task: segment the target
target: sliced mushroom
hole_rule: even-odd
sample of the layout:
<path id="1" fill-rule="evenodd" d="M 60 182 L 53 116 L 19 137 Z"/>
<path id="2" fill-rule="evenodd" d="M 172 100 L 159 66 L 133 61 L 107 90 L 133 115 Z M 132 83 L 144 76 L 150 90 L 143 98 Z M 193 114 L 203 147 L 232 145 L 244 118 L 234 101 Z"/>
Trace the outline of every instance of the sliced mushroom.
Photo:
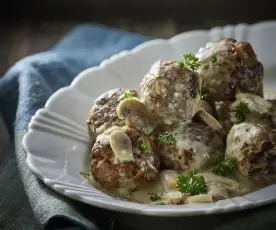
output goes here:
<path id="1" fill-rule="evenodd" d="M 211 115 L 205 111 L 201 109 L 202 110 L 199 110 L 195 116 L 195 118 L 202 122 L 204 124 L 208 126 L 215 131 L 217 131 L 221 134 L 225 135 L 223 128 L 219 122 Z"/>
<path id="2" fill-rule="evenodd" d="M 208 195 L 211 195 L 215 200 L 219 200 L 228 198 L 230 197 L 230 193 L 235 193 L 239 192 L 239 183 L 236 181 L 229 178 L 224 177 L 216 175 L 212 173 L 202 173 L 208 187 Z"/>
<path id="3" fill-rule="evenodd" d="M 151 134 L 154 131 L 155 127 L 155 123 L 150 117 L 145 106 L 139 99 L 135 98 L 127 98 L 120 102 L 120 103 L 117 107 L 117 116 L 121 119 L 126 119 L 126 124 L 127 126 L 135 128 L 147 135 Z"/>
<path id="4" fill-rule="evenodd" d="M 208 113 L 212 115 L 213 115 L 213 110 L 210 104 L 204 100 L 200 100 L 200 107 Z"/>
<path id="5" fill-rule="evenodd" d="M 178 173 L 176 171 L 172 170 L 163 170 L 160 174 L 160 180 L 162 187 L 165 192 L 169 192 L 168 191 L 173 189 L 177 189 L 177 185 L 176 180 L 177 182 Z"/>
<path id="6" fill-rule="evenodd" d="M 115 160 L 118 160 L 123 163 L 124 162 L 134 162 L 134 159 L 132 151 L 132 146 L 131 141 L 127 134 L 120 130 L 114 130 L 110 135 L 110 145 L 113 151 L 115 156 Z"/>
<path id="7" fill-rule="evenodd" d="M 211 195 L 205 194 L 201 194 L 199 195 L 191 196 L 186 198 L 184 203 L 188 204 L 189 203 L 209 203 L 213 202 L 213 197 Z"/>
<path id="8" fill-rule="evenodd" d="M 152 202 L 152 204 L 161 205 L 172 205 L 183 204 L 185 200 L 188 195 L 189 194 L 182 194 L 181 192 L 177 191 L 170 191 L 166 193 L 165 193 L 160 201 Z"/>

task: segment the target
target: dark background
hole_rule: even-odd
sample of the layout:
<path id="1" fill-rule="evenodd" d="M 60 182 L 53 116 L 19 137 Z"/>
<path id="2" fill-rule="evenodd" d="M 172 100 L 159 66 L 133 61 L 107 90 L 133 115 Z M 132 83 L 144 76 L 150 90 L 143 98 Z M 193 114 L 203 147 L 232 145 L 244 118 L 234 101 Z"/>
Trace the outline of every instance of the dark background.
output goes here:
<path id="1" fill-rule="evenodd" d="M 167 38 L 184 31 L 198 29 L 209 29 L 215 26 L 222 26 L 227 24 L 246 23 L 251 23 L 268 20 L 276 19 L 275 6 L 272 0 L 253 0 L 249 1 L 235 0 L 230 1 L 218 0 L 116 0 L 26 0 L 17 1 L 10 0 L 1 1 L 0 8 L 0 77 L 5 73 L 10 66 L 23 57 L 34 53 L 42 51 L 52 46 L 76 25 L 80 23 L 98 23 L 128 31 L 137 32 L 145 35 L 157 37 Z"/>

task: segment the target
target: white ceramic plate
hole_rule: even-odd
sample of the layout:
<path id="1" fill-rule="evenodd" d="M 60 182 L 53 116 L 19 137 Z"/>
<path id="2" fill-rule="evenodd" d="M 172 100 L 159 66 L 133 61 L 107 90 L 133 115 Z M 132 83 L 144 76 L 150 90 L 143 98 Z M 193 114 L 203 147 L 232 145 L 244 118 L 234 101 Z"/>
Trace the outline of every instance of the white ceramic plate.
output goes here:
<path id="1" fill-rule="evenodd" d="M 49 187 L 66 196 L 89 204 L 107 209 L 132 213 L 160 216 L 201 215 L 206 214 L 227 212 L 255 207 L 274 202 L 276 198 L 276 184 L 245 196 L 216 202 L 209 204 L 197 204 L 174 206 L 159 206 L 133 203 L 116 199 L 108 196 L 94 188 L 79 174 L 84 170 L 84 163 L 87 158 L 91 145 L 86 129 L 86 119 L 93 102 L 99 95 L 108 90 L 119 87 L 125 87 L 139 89 L 139 84 L 143 76 L 156 60 L 180 59 L 183 54 L 187 52 L 196 53 L 199 47 L 204 46 L 207 41 L 214 40 L 224 37 L 231 37 L 241 41 L 247 41 L 251 43 L 263 64 L 265 69 L 265 79 L 264 83 L 266 94 L 274 89 L 276 82 L 274 75 L 276 71 L 276 21 L 274 22 L 265 22 L 252 25 L 241 24 L 234 26 L 228 26 L 221 28 L 215 28 L 209 31 L 193 31 L 180 34 L 168 40 L 159 39 L 144 43 L 131 51 L 124 51 L 101 63 L 100 67 L 94 67 L 86 70 L 79 74 L 69 87 L 64 87 L 51 96 L 44 108 L 39 110 L 30 122 L 28 132 L 24 137 L 23 144 L 27 154 L 27 164 L 31 171 Z"/>

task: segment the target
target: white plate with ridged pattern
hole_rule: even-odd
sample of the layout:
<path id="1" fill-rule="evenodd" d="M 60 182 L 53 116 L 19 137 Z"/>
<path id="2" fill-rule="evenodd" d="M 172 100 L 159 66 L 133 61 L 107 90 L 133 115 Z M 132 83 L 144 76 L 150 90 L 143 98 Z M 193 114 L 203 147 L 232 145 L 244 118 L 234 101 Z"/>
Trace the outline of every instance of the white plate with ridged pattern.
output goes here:
<path id="1" fill-rule="evenodd" d="M 265 78 L 264 82 L 265 94 L 269 97 L 276 95 L 273 91 L 276 85 L 275 73 L 276 75 L 276 20 L 252 25 L 242 24 L 217 27 L 207 31 L 193 31 L 180 34 L 168 40 L 160 39 L 150 41 L 143 44 L 130 51 L 124 51 L 102 62 L 100 66 L 87 69 L 78 75 L 70 86 L 60 89 L 50 97 L 45 106 L 36 113 L 30 122 L 28 131 L 23 140 L 23 144 L 27 155 L 27 164 L 31 171 L 47 185 L 56 191 L 66 196 L 88 204 L 111 210 L 140 214 L 160 216 L 179 216 L 211 214 L 228 212 L 262 206 L 276 201 L 276 184 L 242 197 L 237 197 L 206 204 L 194 204 L 174 206 L 160 206 L 134 203 L 115 199 L 92 187 L 80 174 L 84 167 L 84 162 L 90 149 L 91 144 L 87 133 L 86 124 L 87 115 L 92 103 L 99 95 L 108 90 L 119 87 L 139 89 L 139 84 L 143 76 L 157 59 L 162 60 L 178 59 L 186 52 L 196 53 L 199 47 L 204 46 L 206 42 L 226 37 L 231 37 L 239 41 L 247 41 L 251 43 L 265 69 Z"/>

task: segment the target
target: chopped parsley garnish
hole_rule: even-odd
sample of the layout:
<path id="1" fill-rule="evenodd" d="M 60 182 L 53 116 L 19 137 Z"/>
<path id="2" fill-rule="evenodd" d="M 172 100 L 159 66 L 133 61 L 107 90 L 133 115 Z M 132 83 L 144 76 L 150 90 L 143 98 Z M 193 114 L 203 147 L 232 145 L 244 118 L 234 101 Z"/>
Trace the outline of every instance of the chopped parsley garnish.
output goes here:
<path id="1" fill-rule="evenodd" d="M 156 194 L 151 194 L 150 196 L 150 200 L 154 202 L 154 201 L 158 201 L 162 199 L 163 198 Z"/>
<path id="2" fill-rule="evenodd" d="M 142 144 L 141 143 L 140 148 L 143 153 L 149 153 L 150 150 L 148 146 L 144 144 Z"/>
<path id="3" fill-rule="evenodd" d="M 190 171 L 185 172 L 178 176 L 177 181 L 177 186 L 178 190 L 182 193 L 187 193 L 191 195 L 191 196 L 196 195 L 203 194 L 207 193 L 208 188 L 205 180 L 202 174 L 196 174 L 194 170 L 192 170 Z"/>
<path id="4" fill-rule="evenodd" d="M 236 110 L 236 117 L 239 122 L 243 122 L 245 119 L 248 113 L 250 113 L 250 111 L 246 103 L 240 102 L 241 103 L 237 105 Z"/>
<path id="5" fill-rule="evenodd" d="M 219 153 L 216 153 L 216 164 L 219 164 L 223 159 L 223 155 Z"/>
<path id="6" fill-rule="evenodd" d="M 226 176 L 230 174 L 234 171 L 237 166 L 237 163 L 235 159 L 233 158 L 230 158 L 226 159 L 222 161 L 215 166 L 212 171 L 214 174 L 222 176 Z"/>
<path id="7" fill-rule="evenodd" d="M 190 53 L 188 53 L 184 55 L 184 60 L 179 61 L 178 64 L 180 67 L 185 68 L 183 67 L 189 68 L 194 71 L 198 69 L 201 64 L 198 58 L 194 55 Z"/>
<path id="8" fill-rule="evenodd" d="M 90 175 L 90 173 L 80 172 L 80 173 L 85 179 L 90 180 L 91 173 Z"/>
<path id="9" fill-rule="evenodd" d="M 166 144 L 171 145 L 176 143 L 176 140 L 172 132 L 165 131 L 167 132 L 160 133 L 158 137 L 158 142 L 161 144 Z"/>
<path id="10" fill-rule="evenodd" d="M 123 94 L 120 98 L 120 102 L 121 101 L 127 98 L 131 98 L 135 96 L 130 92 L 126 91 L 125 90 Z"/>
<path id="11" fill-rule="evenodd" d="M 206 99 L 208 93 L 208 89 L 203 87 L 202 86 L 201 93 L 201 98 L 202 100 Z"/>
<path id="12" fill-rule="evenodd" d="M 217 60 L 217 58 L 216 57 L 212 57 L 211 59 L 211 63 L 214 64 L 216 64 Z"/>

